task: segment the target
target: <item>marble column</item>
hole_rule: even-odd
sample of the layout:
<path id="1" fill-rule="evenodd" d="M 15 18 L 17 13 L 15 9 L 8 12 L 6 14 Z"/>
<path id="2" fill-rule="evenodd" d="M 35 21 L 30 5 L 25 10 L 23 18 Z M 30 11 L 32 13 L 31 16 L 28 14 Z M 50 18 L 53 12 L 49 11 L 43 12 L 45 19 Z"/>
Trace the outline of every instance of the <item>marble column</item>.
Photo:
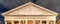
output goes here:
<path id="1" fill-rule="evenodd" d="M 35 24 L 35 20 L 33 20 L 33 24 Z"/>
<path id="2" fill-rule="evenodd" d="M 26 20 L 26 24 L 28 23 L 28 20 Z"/>
<path id="3" fill-rule="evenodd" d="M 5 24 L 7 24 L 7 21 L 5 19 Z"/>
<path id="4" fill-rule="evenodd" d="M 19 19 L 19 24 L 21 24 L 21 21 Z"/>
<path id="5" fill-rule="evenodd" d="M 12 19 L 12 24 L 14 24 L 14 21 Z"/>
<path id="6" fill-rule="evenodd" d="M 49 24 L 49 21 L 47 19 L 46 24 Z"/>
<path id="7" fill-rule="evenodd" d="M 55 19 L 54 21 L 54 24 L 56 23 Z"/>
<path id="8" fill-rule="evenodd" d="M 40 20 L 40 24 L 42 24 L 42 20 Z"/>

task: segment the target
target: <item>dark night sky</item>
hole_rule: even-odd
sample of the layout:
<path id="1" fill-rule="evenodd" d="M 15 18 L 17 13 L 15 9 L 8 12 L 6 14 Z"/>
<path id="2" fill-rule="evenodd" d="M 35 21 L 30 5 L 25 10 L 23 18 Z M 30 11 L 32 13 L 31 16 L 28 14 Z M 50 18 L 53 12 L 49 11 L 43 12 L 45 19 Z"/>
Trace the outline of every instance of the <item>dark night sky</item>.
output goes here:
<path id="1" fill-rule="evenodd" d="M 24 4 L 28 2 L 32 2 L 39 5 L 51 10 L 56 12 L 60 14 L 60 4 L 60 0 L 0 0 L 0 18 L 2 15 L 1 16 L 2 13 L 12 9 L 16 7 Z M 60 17 L 60 15 L 57 17 L 57 21 Z M 2 18 L 3 18 L 3 17 L 2 16 Z"/>

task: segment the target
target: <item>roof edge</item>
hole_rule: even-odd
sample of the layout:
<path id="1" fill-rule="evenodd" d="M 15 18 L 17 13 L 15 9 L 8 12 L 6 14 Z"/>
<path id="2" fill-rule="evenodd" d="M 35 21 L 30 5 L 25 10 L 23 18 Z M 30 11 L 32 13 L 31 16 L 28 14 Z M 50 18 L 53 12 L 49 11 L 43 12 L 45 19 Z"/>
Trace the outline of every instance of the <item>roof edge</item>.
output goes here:
<path id="1" fill-rule="evenodd" d="M 24 4 L 13 9 L 3 13 L 0 15 L 3 15 L 10 12 L 22 7 L 28 5 L 28 4 L 32 4 L 41 8 L 48 11 L 53 13 L 57 15 L 60 15 L 56 12 L 54 12 L 48 9 L 38 5 L 31 2 L 27 2 L 29 3 Z"/>

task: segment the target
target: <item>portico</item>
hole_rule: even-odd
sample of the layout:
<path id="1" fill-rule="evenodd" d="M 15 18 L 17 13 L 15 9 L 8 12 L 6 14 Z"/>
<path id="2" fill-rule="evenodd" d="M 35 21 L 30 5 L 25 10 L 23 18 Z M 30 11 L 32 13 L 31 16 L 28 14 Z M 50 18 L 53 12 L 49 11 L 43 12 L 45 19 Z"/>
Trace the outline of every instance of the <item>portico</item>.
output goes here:
<path id="1" fill-rule="evenodd" d="M 22 18 L 21 19 L 19 18 L 20 19 L 16 18 L 14 19 L 15 18 L 7 19 L 5 20 L 5 24 L 7 24 L 8 21 L 10 21 L 11 22 L 11 24 L 14 24 L 14 23 L 16 21 L 18 24 L 21 24 L 24 23 L 24 24 L 28 24 L 28 21 L 31 21 L 32 22 L 32 24 L 43 24 L 45 22 L 46 24 L 49 24 L 50 22 L 52 22 L 52 24 L 54 24 L 56 20 L 55 19 L 46 19 L 41 17 L 41 18 L 38 17 L 37 19 L 34 15 L 35 19 L 34 18 L 31 19 L 30 18 Z M 9 17 L 8 17 L 9 18 Z M 42 18 L 42 19 L 41 18 Z"/>
<path id="2" fill-rule="evenodd" d="M 6 12 L 2 14 L 5 18 L 5 24 L 55 24 L 56 20 L 56 15 L 57 17 L 58 13 L 52 11 L 41 6 L 35 4 L 31 2 L 27 3 L 21 6 L 17 7 L 16 8 Z"/>

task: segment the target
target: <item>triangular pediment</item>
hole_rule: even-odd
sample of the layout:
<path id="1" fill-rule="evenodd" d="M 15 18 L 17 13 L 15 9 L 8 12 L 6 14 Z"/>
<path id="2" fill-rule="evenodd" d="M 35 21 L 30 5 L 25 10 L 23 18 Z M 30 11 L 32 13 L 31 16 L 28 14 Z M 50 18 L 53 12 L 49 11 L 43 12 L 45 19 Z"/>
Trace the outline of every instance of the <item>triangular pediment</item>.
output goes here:
<path id="1" fill-rule="evenodd" d="M 27 3 L 21 6 L 17 7 L 16 8 L 6 12 L 1 15 L 57 15 L 57 13 L 47 9 L 41 6 L 39 6 L 31 2 Z"/>

